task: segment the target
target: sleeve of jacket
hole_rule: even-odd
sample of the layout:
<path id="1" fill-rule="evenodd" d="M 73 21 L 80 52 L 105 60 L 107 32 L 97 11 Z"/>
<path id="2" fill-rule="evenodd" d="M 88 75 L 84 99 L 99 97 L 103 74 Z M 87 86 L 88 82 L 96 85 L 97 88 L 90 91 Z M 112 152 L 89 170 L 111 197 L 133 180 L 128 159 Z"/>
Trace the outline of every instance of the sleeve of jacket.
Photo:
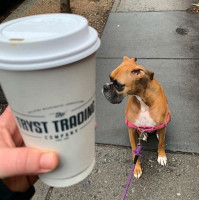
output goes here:
<path id="1" fill-rule="evenodd" d="M 35 191 L 34 187 L 33 186 L 29 188 L 26 192 L 13 192 L 6 187 L 2 182 L 0 179 L 0 200 L 19 200 L 17 199 L 22 200 L 30 200 L 33 195 L 34 195 Z"/>

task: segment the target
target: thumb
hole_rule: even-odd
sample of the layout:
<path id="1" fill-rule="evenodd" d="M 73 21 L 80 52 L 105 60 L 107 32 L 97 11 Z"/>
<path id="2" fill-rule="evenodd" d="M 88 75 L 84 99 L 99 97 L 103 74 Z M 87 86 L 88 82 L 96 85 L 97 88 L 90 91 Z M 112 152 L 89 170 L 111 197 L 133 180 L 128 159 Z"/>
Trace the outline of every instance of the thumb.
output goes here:
<path id="1" fill-rule="evenodd" d="M 54 152 L 45 152 L 38 149 L 22 147 L 23 148 L 4 148 L 0 149 L 0 178 L 5 178 L 13 176 L 24 175 L 30 175 L 44 173 L 49 172 L 56 168 L 58 164 L 58 157 L 56 153 Z"/>

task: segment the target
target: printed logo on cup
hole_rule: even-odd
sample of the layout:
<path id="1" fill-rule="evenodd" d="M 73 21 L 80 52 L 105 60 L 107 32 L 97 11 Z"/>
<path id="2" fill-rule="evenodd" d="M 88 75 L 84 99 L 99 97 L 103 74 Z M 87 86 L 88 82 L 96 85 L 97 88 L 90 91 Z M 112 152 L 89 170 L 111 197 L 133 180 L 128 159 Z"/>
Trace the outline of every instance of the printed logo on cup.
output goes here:
<path id="1" fill-rule="evenodd" d="M 64 104 L 47 107 L 45 107 L 28 112 L 28 114 L 24 114 L 14 111 L 16 119 L 21 131 L 28 136 L 44 138 L 46 140 L 62 141 L 63 140 L 70 139 L 74 134 L 78 134 L 79 130 L 83 129 L 91 122 L 94 117 L 95 107 L 95 101 L 93 96 L 91 99 L 86 102 L 82 101 L 66 103 L 64 106 Z M 66 111 L 58 112 L 52 112 L 59 107 Z M 45 113 L 46 110 L 48 117 L 42 115 L 38 116 L 39 113 Z M 49 119 L 50 120 L 37 120 L 40 118 Z M 38 115 L 33 115 L 33 113 Z M 76 105 L 76 107 L 73 106 Z"/>

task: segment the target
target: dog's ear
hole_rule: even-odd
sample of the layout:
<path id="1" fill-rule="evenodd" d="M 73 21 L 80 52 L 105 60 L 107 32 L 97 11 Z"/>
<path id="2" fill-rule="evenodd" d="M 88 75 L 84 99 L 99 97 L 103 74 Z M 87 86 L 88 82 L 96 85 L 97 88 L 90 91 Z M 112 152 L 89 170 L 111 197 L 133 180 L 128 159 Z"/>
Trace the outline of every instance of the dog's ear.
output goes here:
<path id="1" fill-rule="evenodd" d="M 137 58 L 133 57 L 134 58 L 130 58 L 126 56 L 124 56 L 123 59 L 123 61 L 127 61 L 127 60 L 136 62 L 137 60 Z"/>
<path id="2" fill-rule="evenodd" d="M 145 74 L 144 70 L 139 68 L 132 70 L 131 73 L 132 74 L 136 75 L 138 78 L 142 78 Z"/>
<path id="3" fill-rule="evenodd" d="M 143 85 L 143 86 L 146 90 L 149 80 L 146 76 L 145 74 L 147 73 L 142 69 L 135 69 L 131 71 L 131 75 L 132 74 L 136 76 L 136 83 Z"/>
<path id="4" fill-rule="evenodd" d="M 153 80 L 154 74 L 154 72 L 147 70 L 146 69 L 146 74 L 149 76 L 150 80 Z"/>
<path id="5" fill-rule="evenodd" d="M 132 59 L 135 63 L 137 60 L 137 58 L 133 57 L 135 58 L 131 58 L 131 61 Z"/>
<path id="6" fill-rule="evenodd" d="M 141 69 L 139 68 L 132 70 L 131 73 L 136 75 L 140 78 L 143 78 L 145 74 L 149 76 L 150 80 L 153 80 L 154 74 L 154 73 L 146 69 L 146 70 Z"/>
<path id="7" fill-rule="evenodd" d="M 123 58 L 123 62 L 124 61 L 130 60 L 131 59 L 126 56 L 124 56 Z"/>

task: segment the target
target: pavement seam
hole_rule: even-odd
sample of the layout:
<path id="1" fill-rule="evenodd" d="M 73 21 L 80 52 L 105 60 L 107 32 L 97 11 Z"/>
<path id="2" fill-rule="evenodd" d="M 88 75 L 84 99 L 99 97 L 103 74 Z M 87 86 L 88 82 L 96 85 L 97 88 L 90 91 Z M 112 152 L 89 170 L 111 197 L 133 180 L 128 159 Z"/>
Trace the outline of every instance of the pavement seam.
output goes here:
<path id="1" fill-rule="evenodd" d="M 117 13 L 120 6 L 122 0 L 119 0 L 117 7 L 115 12 Z"/>
<path id="2" fill-rule="evenodd" d="M 161 11 L 134 11 L 130 12 L 129 10 L 129 12 L 125 11 L 117 11 L 116 9 L 116 12 L 111 12 L 110 15 L 115 14 L 129 14 L 140 13 L 144 13 L 142 14 L 147 13 L 167 13 L 172 12 L 170 13 L 175 12 L 182 12 L 186 13 L 190 15 L 198 15 L 194 13 L 190 13 L 186 10 L 167 10 L 163 11 L 165 10 Z M 119 6 L 119 3 L 118 4 Z"/>
<path id="3" fill-rule="evenodd" d="M 115 13 L 119 2 L 121 1 L 119 0 L 115 0 L 113 4 L 111 12 L 114 13 Z"/>
<path id="4" fill-rule="evenodd" d="M 45 198 L 45 200 L 49 200 L 51 196 L 52 192 L 54 188 L 53 187 L 49 187 L 47 194 Z"/>
<path id="5" fill-rule="evenodd" d="M 162 12 L 160 13 L 165 12 L 179 12 L 177 11 L 182 12 L 187 12 L 188 14 L 187 10 L 166 10 L 152 11 L 153 10 L 149 11 L 140 11 L 142 10 L 136 11 L 130 11 L 132 12 L 128 11 L 130 12 L 124 11 L 120 11 L 116 10 L 117 13 L 138 13 L 138 12 L 142 13 L 146 13 L 155 12 L 155 13 Z M 188 13 L 191 14 L 195 14 L 193 13 Z M 118 7 L 117 8 L 118 10 Z"/>
<path id="6" fill-rule="evenodd" d="M 138 59 L 153 60 L 199 60 L 199 58 L 150 58 L 136 57 Z M 96 57 L 96 59 L 121 59 L 124 57 Z"/>
<path id="7" fill-rule="evenodd" d="M 124 146 L 120 145 L 110 144 L 96 143 L 96 146 L 99 147 L 114 148 L 121 149 L 119 148 L 130 150 L 131 152 L 131 146 Z M 179 154 L 186 155 L 199 156 L 199 153 L 191 152 L 174 151 L 171 150 L 166 150 L 165 149 L 166 153 L 178 155 Z M 147 149 L 143 148 L 142 151 L 145 152 L 152 152 L 157 153 L 157 148 L 155 149 Z"/>

